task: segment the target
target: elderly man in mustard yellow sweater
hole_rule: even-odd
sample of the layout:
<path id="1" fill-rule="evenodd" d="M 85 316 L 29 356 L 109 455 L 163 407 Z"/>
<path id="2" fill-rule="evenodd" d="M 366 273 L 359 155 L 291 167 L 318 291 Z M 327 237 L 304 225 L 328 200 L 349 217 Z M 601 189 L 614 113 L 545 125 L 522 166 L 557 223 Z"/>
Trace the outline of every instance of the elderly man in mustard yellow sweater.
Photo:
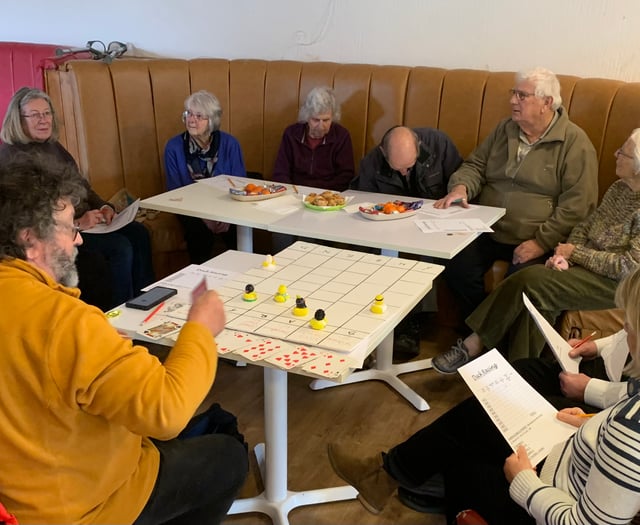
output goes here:
<path id="1" fill-rule="evenodd" d="M 227 434 L 211 434 L 185 439 L 173 439 L 181 432 L 211 388 L 217 369 L 216 335 L 224 326 L 223 304 L 214 292 L 207 292 L 195 302 L 180 336 L 163 365 L 145 349 L 121 337 L 98 309 L 80 301 L 74 259 L 82 238 L 73 222 L 74 208 L 85 191 L 76 170 L 31 156 L 0 167 L 0 315 L 2 387 L 0 391 L 0 500 L 20 523 L 107 523 L 111 524 L 220 523 L 247 475 L 246 447 Z"/>

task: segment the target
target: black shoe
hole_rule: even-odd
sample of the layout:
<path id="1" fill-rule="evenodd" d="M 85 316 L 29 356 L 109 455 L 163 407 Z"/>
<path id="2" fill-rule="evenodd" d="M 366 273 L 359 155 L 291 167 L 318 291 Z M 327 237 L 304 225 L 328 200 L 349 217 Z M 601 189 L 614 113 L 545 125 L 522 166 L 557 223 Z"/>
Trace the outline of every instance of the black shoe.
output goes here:
<path id="1" fill-rule="evenodd" d="M 421 319 L 419 314 L 410 314 L 394 329 L 394 337 L 393 352 L 394 358 L 407 360 L 416 357 L 420 354 L 421 328 Z"/>
<path id="2" fill-rule="evenodd" d="M 418 493 L 401 486 L 399 487 L 397 492 L 399 501 L 411 509 L 419 512 L 433 514 L 445 514 L 445 502 L 443 497 L 426 494 Z"/>

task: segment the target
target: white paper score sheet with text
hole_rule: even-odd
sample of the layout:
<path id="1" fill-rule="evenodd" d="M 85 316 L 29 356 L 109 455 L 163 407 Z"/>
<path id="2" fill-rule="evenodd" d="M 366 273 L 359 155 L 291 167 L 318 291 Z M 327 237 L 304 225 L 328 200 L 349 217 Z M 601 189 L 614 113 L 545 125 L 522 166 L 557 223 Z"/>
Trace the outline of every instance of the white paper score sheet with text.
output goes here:
<path id="1" fill-rule="evenodd" d="M 578 429 L 556 419 L 557 410 L 522 378 L 500 353 L 496 348 L 459 368 L 459 372 L 514 452 L 520 444 L 524 445 L 531 463 L 535 465 L 545 458 L 557 443 L 566 441 Z"/>

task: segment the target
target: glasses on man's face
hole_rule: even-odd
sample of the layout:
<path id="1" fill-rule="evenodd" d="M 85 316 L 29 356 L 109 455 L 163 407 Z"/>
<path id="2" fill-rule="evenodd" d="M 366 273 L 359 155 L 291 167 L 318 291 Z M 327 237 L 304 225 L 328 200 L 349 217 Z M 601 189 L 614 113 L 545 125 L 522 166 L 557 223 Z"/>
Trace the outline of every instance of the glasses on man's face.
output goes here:
<path id="1" fill-rule="evenodd" d="M 635 158 L 631 155 L 626 154 L 622 149 L 623 148 L 619 148 L 615 151 L 614 155 L 617 157 L 620 156 L 628 159 L 632 159 Z"/>
<path id="2" fill-rule="evenodd" d="M 28 119 L 32 119 L 36 121 L 47 120 L 48 120 L 52 119 L 53 115 L 53 113 L 49 110 L 43 112 L 39 112 L 35 111 L 27 114 L 22 114 L 23 117 Z"/>
<path id="3" fill-rule="evenodd" d="M 516 96 L 519 101 L 524 101 L 528 98 L 536 95 L 534 94 L 536 93 L 530 93 L 520 90 L 514 89 L 510 89 L 509 92 L 511 97 Z"/>
<path id="4" fill-rule="evenodd" d="M 57 223 L 56 221 L 56 225 L 62 227 L 71 231 L 73 235 L 72 240 L 74 243 L 78 237 L 80 231 L 80 227 L 74 224 L 75 225 L 70 225 L 63 223 Z"/>
<path id="5" fill-rule="evenodd" d="M 183 112 L 183 119 L 187 120 L 185 119 L 192 117 L 196 119 L 198 121 L 203 121 L 208 120 L 208 116 L 201 113 L 195 113 L 190 110 L 187 110 Z"/>

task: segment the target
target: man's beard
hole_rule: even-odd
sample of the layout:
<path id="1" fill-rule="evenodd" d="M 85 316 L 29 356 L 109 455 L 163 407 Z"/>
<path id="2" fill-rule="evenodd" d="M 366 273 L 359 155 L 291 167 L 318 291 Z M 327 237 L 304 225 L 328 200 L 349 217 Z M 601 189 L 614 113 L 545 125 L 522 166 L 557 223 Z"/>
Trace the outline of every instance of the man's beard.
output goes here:
<path id="1" fill-rule="evenodd" d="M 75 262 L 78 252 L 77 248 L 75 246 L 71 255 L 68 255 L 63 249 L 56 249 L 52 254 L 51 266 L 56 278 L 57 282 L 65 286 L 72 287 L 77 287 L 79 280 L 78 273 Z"/>

